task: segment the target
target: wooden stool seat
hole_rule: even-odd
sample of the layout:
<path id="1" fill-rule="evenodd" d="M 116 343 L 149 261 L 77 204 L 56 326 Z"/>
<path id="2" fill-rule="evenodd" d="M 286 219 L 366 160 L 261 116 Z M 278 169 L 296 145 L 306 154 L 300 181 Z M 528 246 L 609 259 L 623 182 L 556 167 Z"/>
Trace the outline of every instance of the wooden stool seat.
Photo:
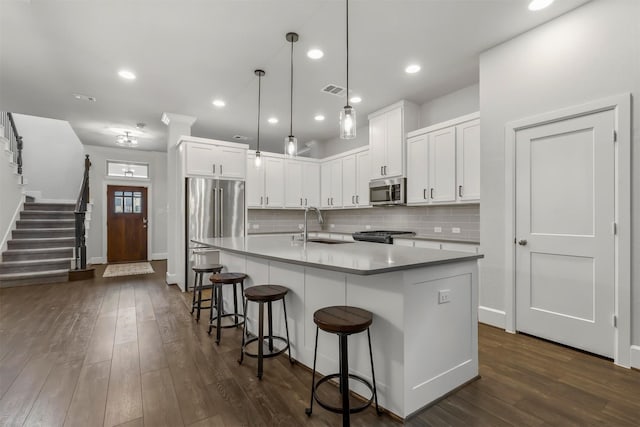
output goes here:
<path id="1" fill-rule="evenodd" d="M 232 284 L 239 283 L 248 277 L 243 273 L 229 272 L 231 273 L 217 273 L 212 275 L 210 279 L 211 282 L 217 284 Z"/>
<path id="2" fill-rule="evenodd" d="M 199 272 L 204 273 L 216 273 L 222 270 L 223 266 L 220 264 L 198 264 L 194 266 L 193 265 L 192 270 L 197 273 Z"/>
<path id="3" fill-rule="evenodd" d="M 351 334 L 363 332 L 372 324 L 373 317 L 371 312 L 360 308 L 349 306 L 332 306 L 317 310 L 314 314 L 314 323 L 321 329 L 327 332 L 334 333 L 338 333 Z"/>
<path id="4" fill-rule="evenodd" d="M 268 285 L 263 285 L 255 286 L 245 289 L 244 294 L 247 299 L 251 301 L 258 302 L 267 302 L 279 300 L 283 298 L 287 294 L 288 290 L 285 286 L 266 284 Z"/>

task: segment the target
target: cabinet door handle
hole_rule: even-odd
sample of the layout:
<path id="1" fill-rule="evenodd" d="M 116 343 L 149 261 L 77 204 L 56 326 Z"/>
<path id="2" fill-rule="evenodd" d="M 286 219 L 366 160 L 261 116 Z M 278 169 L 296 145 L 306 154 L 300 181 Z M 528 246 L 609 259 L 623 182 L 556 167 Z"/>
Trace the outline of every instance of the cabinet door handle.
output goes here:
<path id="1" fill-rule="evenodd" d="M 308 202 L 307 203 L 307 198 L 305 198 L 304 201 L 304 205 L 307 206 Z"/>
<path id="2" fill-rule="evenodd" d="M 423 189 L 423 199 L 427 200 L 425 199 L 427 199 L 426 193 L 426 189 L 427 188 Z"/>
<path id="3" fill-rule="evenodd" d="M 458 188 L 458 196 L 461 197 L 463 196 L 462 191 L 462 186 L 461 184 Z"/>
<path id="4" fill-rule="evenodd" d="M 433 188 L 430 188 L 430 198 L 432 199 L 434 198 L 433 194 L 434 190 Z"/>
<path id="5" fill-rule="evenodd" d="M 303 204 L 303 200 L 304 199 L 300 198 L 300 206 L 304 205 Z"/>
<path id="6" fill-rule="evenodd" d="M 224 174 L 223 173 L 223 167 L 221 166 L 223 166 L 221 163 L 220 168 L 220 175 Z"/>
<path id="7" fill-rule="evenodd" d="M 331 199 L 331 205 L 333 206 L 334 205 L 333 198 L 334 197 L 329 198 Z"/>
<path id="8" fill-rule="evenodd" d="M 215 174 L 216 172 L 216 166 L 215 164 L 211 165 L 213 166 L 213 170 L 212 173 Z"/>
<path id="9" fill-rule="evenodd" d="M 350 203 L 355 204 L 355 197 L 356 196 L 352 195 L 352 202 Z"/>
<path id="10" fill-rule="evenodd" d="M 384 174 L 386 177 L 387 173 L 387 166 L 384 166 Z"/>
<path id="11" fill-rule="evenodd" d="M 356 197 L 356 204 L 359 204 L 359 195 L 354 196 Z"/>
<path id="12" fill-rule="evenodd" d="M 380 169 L 380 174 L 381 176 L 384 175 L 383 168 L 384 170 L 384 166 L 381 166 Z"/>
<path id="13" fill-rule="evenodd" d="M 330 205 L 330 198 L 327 198 L 327 205 Z"/>
<path id="14" fill-rule="evenodd" d="M 260 196 L 260 205 L 263 205 L 263 196 Z"/>
<path id="15" fill-rule="evenodd" d="M 265 198 L 266 205 L 270 204 L 269 203 L 269 198 L 267 195 Z"/>

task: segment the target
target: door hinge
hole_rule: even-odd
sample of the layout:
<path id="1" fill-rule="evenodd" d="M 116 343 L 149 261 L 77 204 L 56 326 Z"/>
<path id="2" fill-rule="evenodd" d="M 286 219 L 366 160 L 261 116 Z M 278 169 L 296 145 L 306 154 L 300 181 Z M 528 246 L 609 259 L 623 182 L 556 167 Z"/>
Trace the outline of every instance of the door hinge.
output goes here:
<path id="1" fill-rule="evenodd" d="M 613 130 L 613 142 L 617 142 L 617 131 L 615 130 Z"/>
<path id="2" fill-rule="evenodd" d="M 612 224 L 612 231 L 613 235 L 616 235 L 617 233 L 617 224 L 618 223 L 614 222 Z"/>
<path id="3" fill-rule="evenodd" d="M 615 315 L 613 315 L 612 318 L 613 327 L 617 327 L 617 316 Z"/>

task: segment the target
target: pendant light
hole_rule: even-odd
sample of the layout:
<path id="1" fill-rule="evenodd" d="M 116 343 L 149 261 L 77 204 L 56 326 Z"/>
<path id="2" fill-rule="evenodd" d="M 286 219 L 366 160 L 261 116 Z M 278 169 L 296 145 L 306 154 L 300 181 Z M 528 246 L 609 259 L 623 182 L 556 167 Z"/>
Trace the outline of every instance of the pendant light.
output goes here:
<path id="1" fill-rule="evenodd" d="M 349 105 L 349 0 L 346 0 L 346 76 L 346 95 L 347 101 L 345 107 L 340 112 L 340 139 L 352 139 L 356 137 L 356 112 L 354 108 Z"/>
<path id="2" fill-rule="evenodd" d="M 293 104 L 293 57 L 294 43 L 298 41 L 299 37 L 298 33 L 292 32 L 286 33 L 286 40 L 291 43 L 290 80 L 290 129 L 289 136 L 285 138 L 284 145 L 284 155 L 287 157 L 296 157 L 298 150 L 298 145 L 297 138 L 293 135 L 292 126 Z"/>
<path id="3" fill-rule="evenodd" d="M 257 146 L 255 156 L 255 166 L 260 167 L 262 162 L 261 158 L 260 145 L 260 123 L 261 101 L 261 78 L 265 75 L 265 71 L 260 69 L 255 69 L 254 74 L 258 76 L 258 103 L 257 126 Z"/>

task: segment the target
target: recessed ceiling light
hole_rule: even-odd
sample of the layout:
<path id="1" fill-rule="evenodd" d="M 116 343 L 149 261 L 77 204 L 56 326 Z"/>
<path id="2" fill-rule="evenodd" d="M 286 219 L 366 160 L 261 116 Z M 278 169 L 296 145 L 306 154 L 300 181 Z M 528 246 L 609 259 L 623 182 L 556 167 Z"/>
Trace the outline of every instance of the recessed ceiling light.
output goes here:
<path id="1" fill-rule="evenodd" d="M 120 70 L 118 73 L 119 76 L 124 79 L 129 80 L 134 80 L 136 79 L 136 75 L 132 72 L 128 70 Z"/>
<path id="2" fill-rule="evenodd" d="M 223 100 L 219 99 L 215 99 L 212 103 L 214 106 L 219 107 L 224 107 L 226 104 Z"/>
<path id="3" fill-rule="evenodd" d="M 411 64 L 405 68 L 405 72 L 409 74 L 413 74 L 419 72 L 421 69 L 420 65 L 416 64 Z"/>
<path id="4" fill-rule="evenodd" d="M 362 98 L 358 96 L 354 96 L 350 98 L 350 102 L 354 103 L 356 104 L 361 102 L 362 100 Z"/>
<path id="5" fill-rule="evenodd" d="M 536 11 L 541 10 L 547 7 L 552 4 L 554 0 L 532 0 L 529 4 L 528 9 L 531 11 Z"/>
<path id="6" fill-rule="evenodd" d="M 317 121 L 321 121 L 325 120 L 325 116 L 320 114 L 319 114 L 314 117 L 314 119 Z"/>
<path id="7" fill-rule="evenodd" d="M 272 124 L 276 124 L 278 123 L 278 119 L 275 117 L 270 117 L 268 120 L 269 123 Z"/>
<path id="8" fill-rule="evenodd" d="M 311 49 L 307 52 L 307 56 L 312 59 L 318 59 L 322 58 L 324 54 L 322 50 L 318 49 Z"/>

